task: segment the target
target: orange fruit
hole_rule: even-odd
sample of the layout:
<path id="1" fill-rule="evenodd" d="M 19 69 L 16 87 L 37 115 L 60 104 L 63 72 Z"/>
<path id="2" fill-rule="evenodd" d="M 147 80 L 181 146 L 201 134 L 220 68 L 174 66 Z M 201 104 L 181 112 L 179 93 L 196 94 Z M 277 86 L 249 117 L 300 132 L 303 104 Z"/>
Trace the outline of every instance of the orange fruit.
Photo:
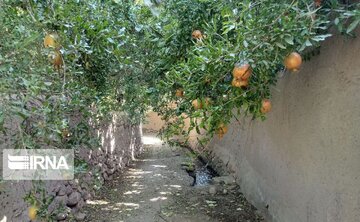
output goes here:
<path id="1" fill-rule="evenodd" d="M 272 105 L 271 106 L 271 101 L 269 99 L 266 99 L 262 100 L 261 114 L 262 113 L 264 114 L 270 112 Z"/>
<path id="2" fill-rule="evenodd" d="M 211 103 L 211 99 L 208 97 L 207 96 L 204 100 L 204 104 L 203 104 L 205 108 L 209 106 Z"/>
<path id="3" fill-rule="evenodd" d="M 252 73 L 252 69 L 250 66 L 248 69 L 244 74 L 241 79 L 244 80 L 248 80 L 250 77 Z"/>
<path id="4" fill-rule="evenodd" d="M 220 128 L 220 132 L 221 130 L 223 134 L 225 134 L 229 131 L 228 130 L 227 126 L 223 126 Z"/>
<path id="5" fill-rule="evenodd" d="M 37 212 L 38 210 L 35 206 L 31 206 L 28 210 L 28 215 L 30 220 L 35 220 L 37 216 Z"/>
<path id="6" fill-rule="evenodd" d="M 63 64 L 63 61 L 61 53 L 58 51 L 56 51 L 55 54 L 53 61 L 53 64 L 54 68 L 59 69 L 60 69 Z"/>
<path id="7" fill-rule="evenodd" d="M 218 128 L 216 132 L 216 133 L 219 137 L 221 139 L 224 135 L 225 134 L 228 132 L 228 129 L 226 125 L 222 123 L 221 123 Z"/>
<path id="8" fill-rule="evenodd" d="M 184 93 L 183 89 L 177 89 L 175 94 L 177 98 L 178 97 L 183 97 Z"/>
<path id="9" fill-rule="evenodd" d="M 252 74 L 252 70 L 249 64 L 245 64 L 240 66 L 235 65 L 235 66 L 233 70 L 233 76 L 235 79 L 248 80 L 248 79 L 251 75 Z"/>
<path id="10" fill-rule="evenodd" d="M 202 32 L 199 30 L 194 30 L 192 33 L 192 38 L 200 40 L 198 39 L 202 39 L 203 35 L 202 37 Z"/>
<path id="11" fill-rule="evenodd" d="M 193 106 L 195 110 L 201 109 L 202 107 L 202 103 L 198 100 L 200 99 L 196 99 L 192 101 L 192 106 Z"/>
<path id="12" fill-rule="evenodd" d="M 300 54 L 296 52 L 292 52 L 286 57 L 284 61 L 284 66 L 285 64 L 286 69 L 293 71 L 298 71 L 302 63 L 302 58 Z"/>
<path id="13" fill-rule="evenodd" d="M 239 79 L 241 80 L 234 78 L 233 78 L 232 82 L 232 86 L 240 88 L 241 87 L 246 87 L 248 86 L 248 82 L 247 80 L 243 80 Z"/>
<path id="14" fill-rule="evenodd" d="M 44 47 L 46 48 L 50 47 L 52 48 L 56 48 L 56 41 L 58 37 L 57 34 L 53 33 L 54 34 L 47 34 L 44 39 Z"/>

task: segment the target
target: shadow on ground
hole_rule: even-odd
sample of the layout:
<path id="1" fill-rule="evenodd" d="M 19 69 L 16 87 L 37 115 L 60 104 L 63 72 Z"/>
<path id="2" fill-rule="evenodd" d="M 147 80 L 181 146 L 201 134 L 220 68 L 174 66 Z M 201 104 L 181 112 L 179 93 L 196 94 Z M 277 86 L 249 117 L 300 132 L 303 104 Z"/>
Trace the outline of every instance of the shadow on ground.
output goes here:
<path id="1" fill-rule="evenodd" d="M 94 199 L 88 202 L 86 210 L 87 217 L 86 221 L 107 222 L 194 222 L 206 221 L 213 222 L 219 221 L 232 222 L 240 221 L 243 222 L 253 222 L 264 221 L 259 214 L 258 216 L 256 209 L 248 203 L 240 192 L 237 185 L 232 185 L 212 186 L 210 193 L 209 186 L 204 186 L 192 187 L 193 179 L 185 171 L 181 169 L 181 163 L 188 161 L 187 151 L 178 147 L 172 147 L 162 144 L 162 141 L 151 135 L 147 135 L 143 138 L 145 149 L 145 153 L 135 161 L 121 174 L 116 175 L 114 180 L 107 182 Z"/>

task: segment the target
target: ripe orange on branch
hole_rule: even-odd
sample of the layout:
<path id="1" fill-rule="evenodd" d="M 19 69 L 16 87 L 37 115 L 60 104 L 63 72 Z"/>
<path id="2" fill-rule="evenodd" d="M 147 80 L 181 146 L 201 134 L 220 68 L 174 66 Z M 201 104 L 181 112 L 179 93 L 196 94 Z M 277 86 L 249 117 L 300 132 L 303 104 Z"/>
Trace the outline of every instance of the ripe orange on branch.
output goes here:
<path id="1" fill-rule="evenodd" d="M 58 35 L 54 33 L 50 34 L 47 34 L 44 39 L 44 47 L 46 48 L 50 47 L 52 48 L 56 48 L 57 44 Z"/>
<path id="2" fill-rule="evenodd" d="M 177 98 L 178 97 L 183 97 L 184 93 L 183 89 L 177 89 L 175 94 Z"/>
<path id="3" fill-rule="evenodd" d="M 262 100 L 262 106 L 260 111 L 264 114 L 270 112 L 272 105 L 271 106 L 271 101 L 269 99 L 266 99 Z"/>
<path id="4" fill-rule="evenodd" d="M 233 76 L 235 79 L 248 80 L 250 77 L 252 73 L 252 70 L 249 64 L 245 64 L 240 66 L 236 65 L 235 66 L 233 70 Z"/>
<path id="5" fill-rule="evenodd" d="M 202 109 L 202 104 L 200 100 L 198 99 L 196 99 L 192 101 L 192 106 L 193 106 L 195 110 Z"/>
<path id="6" fill-rule="evenodd" d="M 192 33 L 192 38 L 200 40 L 200 38 L 201 40 L 203 36 L 201 31 L 199 30 L 194 30 Z"/>
<path id="7" fill-rule="evenodd" d="M 284 62 L 285 68 L 291 71 L 298 71 L 302 63 L 302 58 L 300 54 L 296 52 L 292 52 L 285 58 Z"/>
<path id="8" fill-rule="evenodd" d="M 204 99 L 203 107 L 207 108 L 211 103 L 211 101 L 212 103 L 211 98 L 207 97 Z"/>
<path id="9" fill-rule="evenodd" d="M 219 137 L 221 139 L 224 135 L 225 134 L 228 132 L 228 129 L 226 125 L 222 123 L 221 123 L 217 129 L 216 133 Z"/>
<path id="10" fill-rule="evenodd" d="M 247 80 L 243 80 L 239 79 L 241 80 L 234 78 L 233 78 L 232 82 L 232 86 L 240 88 L 241 87 L 246 87 L 248 86 L 248 82 Z"/>
<path id="11" fill-rule="evenodd" d="M 28 216 L 31 221 L 34 221 L 36 219 L 37 215 L 37 211 L 38 211 L 37 207 L 33 206 L 31 206 L 30 208 L 29 206 L 28 212 Z"/>

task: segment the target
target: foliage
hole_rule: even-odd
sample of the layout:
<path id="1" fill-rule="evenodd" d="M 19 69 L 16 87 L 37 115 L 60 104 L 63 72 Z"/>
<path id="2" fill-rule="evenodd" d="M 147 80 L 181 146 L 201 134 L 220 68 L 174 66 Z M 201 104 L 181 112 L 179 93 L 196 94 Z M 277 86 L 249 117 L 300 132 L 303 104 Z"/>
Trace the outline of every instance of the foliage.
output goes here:
<path id="1" fill-rule="evenodd" d="M 0 37 L 0 74 L 0 128 L 8 136 L 11 147 L 20 148 L 37 148 L 45 146 L 61 148 L 75 148 L 83 145 L 91 147 L 98 146 L 97 140 L 93 138 L 91 129 L 100 119 L 111 116 L 111 111 L 121 111 L 139 98 L 134 97 L 135 88 L 128 92 L 130 86 L 122 83 L 133 81 L 129 71 L 136 69 L 136 64 L 127 56 L 135 45 L 131 36 L 135 31 L 131 29 L 133 25 L 129 19 L 125 6 L 111 2 L 93 0 L 89 1 L 19 1 L 1 1 L 0 14 L 2 35 Z M 58 36 L 56 47 L 44 47 L 43 40 L 46 35 Z M 55 53 L 60 53 L 62 60 L 58 67 L 52 66 Z M 129 113 L 134 121 L 138 121 L 134 114 L 137 109 Z M 125 94 L 126 103 L 121 97 Z M 89 125 L 90 118 L 93 125 Z M 136 90 L 141 92 L 141 87 Z"/>
<path id="2" fill-rule="evenodd" d="M 271 98 L 271 87 L 285 70 L 283 63 L 285 57 L 295 50 L 307 56 L 309 50 L 317 49 L 322 41 L 331 36 L 329 29 L 335 24 L 342 33 L 351 34 L 359 22 L 359 4 L 343 5 L 336 1 L 323 1 L 319 7 L 313 1 L 276 1 L 272 0 L 256 1 L 219 1 L 205 0 L 199 1 L 181 0 L 179 1 L 166 1 L 160 6 L 156 6 L 161 13 L 155 20 L 152 27 L 158 27 L 148 41 L 153 43 L 150 59 L 153 66 L 149 71 L 149 75 L 157 81 L 148 87 L 152 99 L 154 110 L 161 114 L 168 124 L 163 132 L 164 136 L 169 138 L 178 134 L 186 135 L 194 128 L 199 134 L 203 128 L 208 135 L 205 140 L 210 138 L 222 125 L 230 122 L 231 118 L 241 115 L 250 115 L 254 118 L 265 119 L 265 115 L 260 112 L 262 100 Z M 250 64 L 253 71 L 248 88 L 239 88 L 231 86 L 232 76 L 231 72 L 236 64 Z M 192 30 L 202 30 L 204 39 L 191 39 Z M 192 108 L 192 101 L 198 99 L 204 106 L 200 109 Z M 182 98 L 175 95 L 176 89 L 182 89 L 186 92 Z M 190 127 L 186 127 L 186 120 L 190 120 Z"/>
<path id="3" fill-rule="evenodd" d="M 206 132 L 205 141 L 213 136 L 218 130 L 225 131 L 224 126 L 240 115 L 247 115 L 256 118 L 265 119 L 265 114 L 261 113 L 262 100 L 271 98 L 271 87 L 276 84 L 279 74 L 285 72 L 283 62 L 285 57 L 295 51 L 301 53 L 304 59 L 319 51 L 320 43 L 332 35 L 330 30 L 334 27 L 342 34 L 353 36 L 360 22 L 360 3 L 346 4 L 336 0 L 294 0 L 290 1 L 280 0 L 170 0 L 166 1 L 92 0 L 81 1 L 77 0 L 58 1 L 50 0 L 1 0 L 0 5 L 0 99 L 0 119 L 1 143 L 13 148 L 33 149 L 46 147 L 72 149 L 84 146 L 91 148 L 99 146 L 98 140 L 94 136 L 93 130 L 101 120 L 111 117 L 113 112 L 123 112 L 133 124 L 141 122 L 149 108 L 159 113 L 167 123 L 162 135 L 168 139 L 175 135 L 188 135 L 193 129 L 199 133 Z M 240 88 L 231 86 L 233 68 L 237 64 L 249 64 L 253 71 L 247 88 Z M 24 198 L 39 209 L 38 216 L 50 220 L 46 212 L 49 202 L 43 190 L 36 189 Z M 57 43 L 50 47 L 44 45 L 45 36 L 52 36 Z M 79 160 L 76 169 L 80 172 L 87 170 L 86 164 Z M 202 31 L 202 38 L 192 39 L 193 30 Z M 196 110 L 191 103 L 196 100 L 203 105 Z M 176 91 L 181 89 L 185 94 L 176 95 Z"/>
<path id="4" fill-rule="evenodd" d="M 261 0 L 257 1 L 209 0 L 132 1 L 122 0 L 103 1 L 99 0 L 80 1 L 76 0 L 63 1 L 43 0 L 2 0 L 0 4 L 0 26 L 2 33 L 0 40 L 0 129 L 7 137 L 7 144 L 19 148 L 39 148 L 44 146 L 61 148 L 94 147 L 99 146 L 91 131 L 101 119 L 109 117 L 113 111 L 123 111 L 134 124 L 141 121 L 149 107 L 161 114 L 169 125 L 164 131 L 164 137 L 180 134 L 186 134 L 195 129 L 199 132 L 203 128 L 211 137 L 220 125 L 229 123 L 230 119 L 239 115 L 250 115 L 254 118 L 266 118 L 260 111 L 261 101 L 266 98 L 271 98 L 270 89 L 277 81 L 279 72 L 283 72 L 283 60 L 292 51 L 303 53 L 318 47 L 320 42 L 331 36 L 329 29 L 335 25 L 341 33 L 351 35 L 360 22 L 359 3 L 343 4 L 336 0 L 322 1 L 319 7 L 313 1 L 297 0 L 289 1 Z M 236 88 L 231 86 L 231 70 L 237 64 L 249 63 L 253 71 L 248 88 Z M 43 41 L 46 35 L 55 36 L 57 44 L 53 47 L 44 47 Z M 191 34 L 194 29 L 200 30 L 204 36 L 200 40 L 192 39 Z M 196 111 L 191 104 L 196 99 L 205 105 Z M 183 97 L 176 97 L 175 91 L 181 88 L 185 92 Z M 61 55 L 60 65 L 54 64 L 55 55 Z M 185 123 L 185 119 L 190 119 L 190 128 Z"/>
<path id="5" fill-rule="evenodd" d="M 24 200 L 26 202 L 32 207 L 37 210 L 36 211 L 36 215 L 37 217 L 45 219 L 47 221 L 56 221 L 53 219 L 53 215 L 49 215 L 48 212 L 48 207 L 52 201 L 54 197 L 47 195 L 46 191 L 42 182 L 36 182 L 38 183 L 33 183 L 33 189 L 32 189 L 25 195 Z"/>

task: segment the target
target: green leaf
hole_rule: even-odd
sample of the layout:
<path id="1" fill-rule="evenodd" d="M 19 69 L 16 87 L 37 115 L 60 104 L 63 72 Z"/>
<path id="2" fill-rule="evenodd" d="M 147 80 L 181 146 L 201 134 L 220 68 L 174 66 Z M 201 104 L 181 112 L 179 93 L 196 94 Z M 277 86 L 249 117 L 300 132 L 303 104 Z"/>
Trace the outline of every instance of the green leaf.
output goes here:
<path id="1" fill-rule="evenodd" d="M 277 42 L 275 43 L 279 48 L 286 49 L 286 47 L 281 43 Z"/>
<path id="2" fill-rule="evenodd" d="M 330 34 L 327 34 L 323 35 L 319 35 L 311 38 L 312 40 L 317 42 L 322 41 L 323 41 L 328 37 L 333 36 Z"/>
<path id="3" fill-rule="evenodd" d="M 306 44 L 304 42 L 299 49 L 300 52 L 304 50 L 306 48 Z"/>
<path id="4" fill-rule="evenodd" d="M 287 36 L 289 37 L 285 37 L 285 40 L 288 44 L 293 45 L 294 45 L 294 40 L 293 36 Z"/>
<path id="5" fill-rule="evenodd" d="M 346 33 L 348 34 L 354 30 L 358 25 L 360 23 L 360 19 L 358 19 L 354 21 L 348 26 Z"/>
<path id="6" fill-rule="evenodd" d="M 18 45 L 17 46 L 18 49 L 21 49 L 29 45 L 34 42 L 37 38 L 39 38 L 41 34 L 39 33 L 37 33 L 27 38 L 21 43 Z"/>
<path id="7" fill-rule="evenodd" d="M 106 39 L 111 43 L 115 43 L 115 41 L 111 38 L 110 37 Z"/>
<path id="8" fill-rule="evenodd" d="M 244 47 L 247 48 L 249 44 L 248 43 L 245 39 L 243 42 Z"/>

